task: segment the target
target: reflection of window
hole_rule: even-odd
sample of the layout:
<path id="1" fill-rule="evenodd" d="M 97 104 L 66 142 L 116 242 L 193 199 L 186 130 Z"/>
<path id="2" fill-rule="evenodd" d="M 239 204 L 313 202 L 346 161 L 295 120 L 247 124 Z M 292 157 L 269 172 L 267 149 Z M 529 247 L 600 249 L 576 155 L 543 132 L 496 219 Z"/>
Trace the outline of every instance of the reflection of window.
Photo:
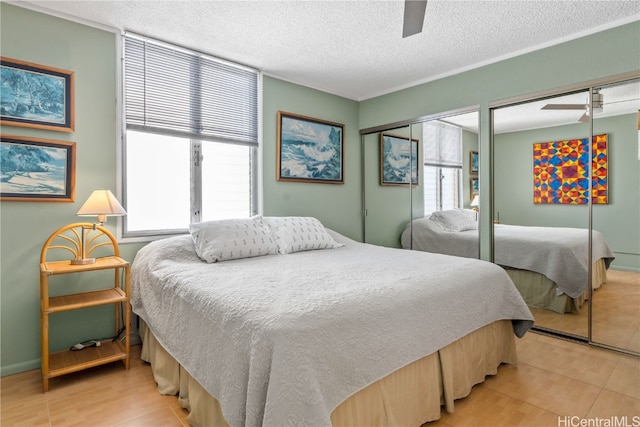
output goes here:
<path id="1" fill-rule="evenodd" d="M 123 236 L 167 234 L 187 230 L 189 223 L 224 218 L 248 217 L 257 213 L 257 160 L 258 132 L 257 107 L 259 76 L 257 71 L 127 33 L 124 38 L 125 61 L 124 66 L 126 110 L 126 131 L 123 153 L 123 200 L 128 214 L 125 218 Z"/>
<path id="2" fill-rule="evenodd" d="M 424 213 L 428 214 L 435 211 L 458 208 L 462 208 L 462 128 L 438 121 L 431 121 L 423 124 L 424 182 Z"/>

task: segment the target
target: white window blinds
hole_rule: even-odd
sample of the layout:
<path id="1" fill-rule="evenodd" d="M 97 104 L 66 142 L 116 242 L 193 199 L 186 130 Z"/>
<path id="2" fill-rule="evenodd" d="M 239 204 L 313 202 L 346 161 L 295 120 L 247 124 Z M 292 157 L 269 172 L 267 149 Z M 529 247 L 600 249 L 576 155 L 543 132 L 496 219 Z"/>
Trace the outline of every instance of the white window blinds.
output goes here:
<path id="1" fill-rule="evenodd" d="M 461 201 L 462 179 L 462 128 L 438 121 L 431 121 L 423 124 L 424 182 L 424 213 L 428 214 L 435 211 L 459 208 L 463 205 Z"/>
<path id="2" fill-rule="evenodd" d="M 424 165 L 451 166 L 457 166 L 462 167 L 462 131 L 460 127 L 437 121 L 431 121 L 424 124 L 423 128 L 424 146 Z"/>
<path id="3" fill-rule="evenodd" d="M 126 121 L 127 129 L 161 134 L 254 146 L 258 145 L 258 71 L 229 63 L 194 52 L 162 44 L 136 35 L 125 34 L 125 79 Z"/>

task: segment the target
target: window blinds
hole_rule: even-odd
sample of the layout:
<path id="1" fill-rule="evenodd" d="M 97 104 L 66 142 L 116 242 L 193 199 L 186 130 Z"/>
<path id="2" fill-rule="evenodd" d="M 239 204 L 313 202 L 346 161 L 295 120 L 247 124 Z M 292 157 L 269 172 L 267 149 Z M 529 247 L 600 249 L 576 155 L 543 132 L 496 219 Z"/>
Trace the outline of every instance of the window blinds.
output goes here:
<path id="1" fill-rule="evenodd" d="M 250 68 L 239 66 L 197 53 L 152 41 L 136 35 L 126 34 L 124 38 L 125 48 L 125 64 L 124 68 L 127 129 L 180 136 L 197 139 L 236 143 L 253 146 L 258 145 L 258 71 Z"/>
<path id="2" fill-rule="evenodd" d="M 437 121 L 431 121 L 424 124 L 423 132 L 424 144 L 424 161 L 425 165 L 449 166 L 462 166 L 462 131 L 460 127 Z"/>

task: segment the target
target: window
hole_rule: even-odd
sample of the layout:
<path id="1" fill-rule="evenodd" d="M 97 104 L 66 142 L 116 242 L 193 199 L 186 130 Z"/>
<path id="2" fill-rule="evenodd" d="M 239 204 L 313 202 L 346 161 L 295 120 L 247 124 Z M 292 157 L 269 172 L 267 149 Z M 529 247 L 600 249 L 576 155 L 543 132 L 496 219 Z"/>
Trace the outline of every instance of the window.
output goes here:
<path id="1" fill-rule="evenodd" d="M 460 208 L 462 203 L 462 128 L 439 121 L 431 121 L 423 124 L 424 158 L 424 209 L 425 215 L 435 211 Z"/>
<path id="2" fill-rule="evenodd" d="M 128 215 L 124 219 L 123 237 L 160 235 L 185 232 L 190 223 L 215 219 L 249 217 L 258 213 L 257 190 L 258 104 L 259 71 L 128 33 L 124 37 L 125 132 L 123 140 L 123 203 Z"/>

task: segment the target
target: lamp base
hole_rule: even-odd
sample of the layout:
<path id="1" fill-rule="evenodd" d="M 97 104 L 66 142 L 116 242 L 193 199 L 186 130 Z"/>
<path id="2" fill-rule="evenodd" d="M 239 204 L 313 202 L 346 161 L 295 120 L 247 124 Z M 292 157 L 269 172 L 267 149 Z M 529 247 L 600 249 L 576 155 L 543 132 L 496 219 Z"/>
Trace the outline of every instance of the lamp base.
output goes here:
<path id="1" fill-rule="evenodd" d="M 79 259 L 74 259 L 70 261 L 70 264 L 73 265 L 84 265 L 93 264 L 97 261 L 96 260 L 95 258 L 77 258 Z"/>

